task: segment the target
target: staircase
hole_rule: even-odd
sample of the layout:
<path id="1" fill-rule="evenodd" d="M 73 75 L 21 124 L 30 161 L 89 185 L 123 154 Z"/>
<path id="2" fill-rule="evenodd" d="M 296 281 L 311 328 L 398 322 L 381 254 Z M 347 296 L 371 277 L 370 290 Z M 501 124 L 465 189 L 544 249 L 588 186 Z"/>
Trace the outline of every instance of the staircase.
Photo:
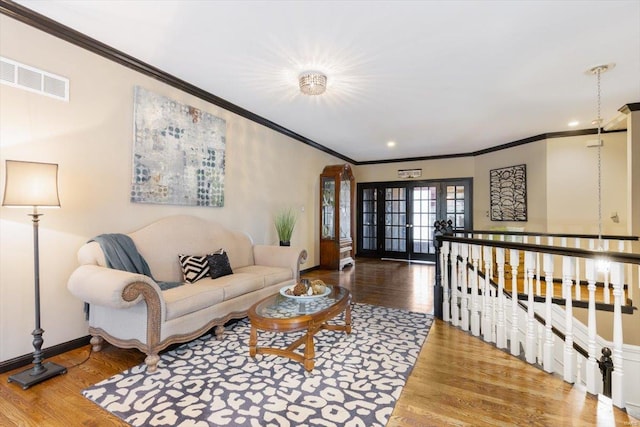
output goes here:
<path id="1" fill-rule="evenodd" d="M 446 224 L 436 225 L 437 259 L 435 295 L 436 316 L 532 364 L 539 366 L 547 372 L 558 374 L 567 382 L 584 386 L 589 393 L 603 395 L 603 383 L 599 363 L 604 348 L 611 349 L 613 366 L 610 397 L 613 404 L 637 417 L 640 413 L 640 346 L 626 343 L 623 338 L 623 321 L 628 320 L 638 325 L 639 313 L 633 305 L 633 292 L 640 284 L 640 255 L 629 252 L 634 237 L 607 236 L 607 247 L 615 245 L 621 252 L 601 251 L 580 248 L 580 243 L 588 241 L 593 248 L 595 236 L 564 236 L 523 233 L 493 235 L 486 232 L 453 232 Z M 559 239 L 562 246 L 541 243 L 543 239 Z M 566 242 L 576 241 L 579 247 L 569 247 Z"/>

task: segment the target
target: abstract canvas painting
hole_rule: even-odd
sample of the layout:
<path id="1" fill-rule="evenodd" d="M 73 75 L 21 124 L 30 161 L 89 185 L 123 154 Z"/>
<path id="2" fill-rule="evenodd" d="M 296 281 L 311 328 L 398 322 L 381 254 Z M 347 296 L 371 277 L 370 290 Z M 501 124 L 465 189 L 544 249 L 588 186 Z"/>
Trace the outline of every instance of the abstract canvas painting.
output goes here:
<path id="1" fill-rule="evenodd" d="M 526 165 L 525 164 L 490 170 L 490 209 L 492 221 L 527 221 L 527 201 L 526 178 Z"/>
<path id="2" fill-rule="evenodd" d="M 191 106 L 185 105 L 171 99 L 136 86 L 134 97 L 134 124 L 133 169 L 131 188 L 131 201 L 137 203 L 146 203 L 214 207 L 224 206 L 224 190 L 226 127 L 225 120 Z"/>

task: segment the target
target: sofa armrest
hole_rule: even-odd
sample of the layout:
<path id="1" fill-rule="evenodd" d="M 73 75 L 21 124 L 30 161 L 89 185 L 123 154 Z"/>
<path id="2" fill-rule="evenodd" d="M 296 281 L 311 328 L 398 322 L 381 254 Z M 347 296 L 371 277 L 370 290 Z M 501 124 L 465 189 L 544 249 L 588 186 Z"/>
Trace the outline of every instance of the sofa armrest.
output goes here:
<path id="1" fill-rule="evenodd" d="M 307 261 L 307 250 L 293 247 L 269 245 L 254 245 L 254 261 L 256 265 L 261 265 L 265 266 L 290 268 L 293 273 L 293 278 L 297 280 L 299 277 L 299 266 Z"/>
<path id="2" fill-rule="evenodd" d="M 67 287 L 72 294 L 87 303 L 115 308 L 127 308 L 137 304 L 142 300 L 146 300 L 148 306 L 153 305 L 160 309 L 160 313 L 165 313 L 165 304 L 159 287 L 153 279 L 148 276 L 94 265 L 82 265 L 73 272 L 68 281 Z"/>

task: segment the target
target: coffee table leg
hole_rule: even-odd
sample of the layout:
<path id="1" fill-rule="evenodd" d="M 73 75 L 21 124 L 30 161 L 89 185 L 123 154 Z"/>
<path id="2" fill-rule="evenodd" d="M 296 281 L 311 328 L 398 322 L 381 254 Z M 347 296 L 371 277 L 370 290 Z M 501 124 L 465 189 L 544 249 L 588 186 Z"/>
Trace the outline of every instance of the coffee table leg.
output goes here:
<path id="1" fill-rule="evenodd" d="M 252 325 L 250 330 L 249 349 L 249 353 L 251 357 L 255 357 L 257 352 L 257 329 L 253 326 Z"/>
<path id="2" fill-rule="evenodd" d="M 345 312 L 345 330 L 347 334 L 351 334 L 351 304 L 347 304 L 347 306 Z"/>
<path id="3" fill-rule="evenodd" d="M 312 371 L 314 367 L 315 363 L 314 359 L 315 355 L 314 342 L 313 333 L 307 330 L 304 356 L 305 358 L 304 362 L 304 366 L 307 371 Z"/>

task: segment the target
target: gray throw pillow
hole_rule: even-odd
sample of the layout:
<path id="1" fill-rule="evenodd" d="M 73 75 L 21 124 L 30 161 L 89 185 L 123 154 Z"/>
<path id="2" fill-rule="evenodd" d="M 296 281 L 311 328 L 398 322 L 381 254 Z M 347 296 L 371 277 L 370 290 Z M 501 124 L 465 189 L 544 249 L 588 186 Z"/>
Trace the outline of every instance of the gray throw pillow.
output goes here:
<path id="1" fill-rule="evenodd" d="M 210 277 L 214 279 L 228 275 L 233 274 L 229 261 L 227 254 L 223 249 L 221 249 L 214 253 L 207 256 L 207 260 L 209 268 L 209 273 Z"/>

